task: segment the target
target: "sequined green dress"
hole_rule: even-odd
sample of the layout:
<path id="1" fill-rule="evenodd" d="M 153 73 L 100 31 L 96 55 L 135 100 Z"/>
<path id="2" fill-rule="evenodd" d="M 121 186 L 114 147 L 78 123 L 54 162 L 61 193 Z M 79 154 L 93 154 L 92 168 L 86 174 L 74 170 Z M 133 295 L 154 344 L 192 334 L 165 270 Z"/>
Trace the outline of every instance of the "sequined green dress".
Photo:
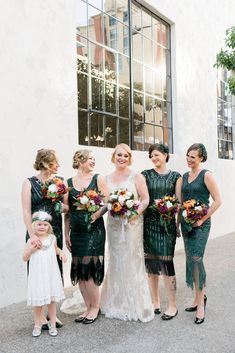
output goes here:
<path id="1" fill-rule="evenodd" d="M 142 171 L 142 173 L 145 177 L 150 198 L 149 206 L 144 213 L 144 248 L 146 269 L 148 273 L 160 275 L 163 274 L 169 276 L 174 276 L 175 272 L 173 260 L 176 240 L 176 224 L 175 219 L 172 220 L 166 231 L 165 227 L 161 225 L 159 212 L 150 208 L 154 202 L 155 199 L 159 199 L 167 195 L 172 196 L 176 195 L 175 194 L 176 183 L 180 175 L 177 171 L 170 171 L 164 175 L 160 174 L 154 169 Z"/>
<path id="2" fill-rule="evenodd" d="M 204 267 L 203 258 L 205 249 L 209 234 L 211 223 L 210 218 L 205 221 L 200 227 L 194 227 L 192 231 L 187 231 L 186 224 L 182 216 L 181 226 L 184 242 L 186 257 L 186 282 L 189 287 L 193 288 L 195 280 L 199 283 L 199 289 L 202 289 L 204 287 L 206 279 L 206 272 Z M 209 207 L 209 198 L 210 194 L 204 181 L 205 174 L 208 170 L 202 170 L 199 174 L 196 179 L 189 183 L 188 181 L 189 175 L 189 171 L 183 175 L 182 192 L 182 202 L 190 199 L 194 199 L 202 202 Z"/>
<path id="3" fill-rule="evenodd" d="M 42 210 L 48 213 L 52 216 L 52 223 L 51 223 L 53 230 L 54 235 L 56 236 L 57 242 L 58 247 L 61 249 L 63 248 L 63 243 L 62 220 L 62 216 L 56 212 L 55 211 L 55 206 L 49 199 L 45 199 L 41 190 L 42 184 L 40 180 L 35 176 L 28 178 L 29 182 L 30 180 L 31 188 L 31 210 L 32 214 L 37 211 Z M 63 273 L 62 268 L 62 262 L 57 255 L 57 258 L 61 274 Z M 26 237 L 26 241 L 27 241 L 29 237 L 28 233 L 27 231 Z M 59 177 L 62 179 L 64 178 Z"/>
<path id="4" fill-rule="evenodd" d="M 74 198 L 79 195 L 81 191 L 76 190 L 74 187 L 72 177 L 68 181 L 68 186 L 71 188 L 69 192 L 69 203 L 71 219 L 70 220 L 70 234 L 72 257 L 71 271 L 70 273 L 72 285 L 76 285 L 79 280 L 88 281 L 91 277 L 98 286 L 102 283 L 104 275 L 104 257 L 105 235 L 105 230 L 103 218 L 98 218 L 94 223 L 90 223 L 90 219 L 91 213 L 84 211 L 78 211 L 74 205 L 75 200 Z M 93 176 L 93 177 L 89 185 L 85 190 L 93 190 L 98 191 L 97 180 L 98 174 Z"/>

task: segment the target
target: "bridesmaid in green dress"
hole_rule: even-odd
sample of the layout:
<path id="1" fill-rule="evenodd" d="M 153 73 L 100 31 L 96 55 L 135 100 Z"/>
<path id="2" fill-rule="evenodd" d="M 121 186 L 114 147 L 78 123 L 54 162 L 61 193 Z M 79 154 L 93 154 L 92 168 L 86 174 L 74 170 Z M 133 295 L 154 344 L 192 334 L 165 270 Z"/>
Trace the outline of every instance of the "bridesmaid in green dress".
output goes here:
<path id="1" fill-rule="evenodd" d="M 78 284 L 86 306 L 86 310 L 82 315 L 75 319 L 75 322 L 81 322 L 84 324 L 91 324 L 97 319 L 100 301 L 99 287 L 103 280 L 104 274 L 104 261 L 105 229 L 102 215 L 106 210 L 106 205 L 91 215 L 88 211 L 78 210 L 74 205 L 76 197 L 84 190 L 91 190 L 100 191 L 106 199 L 108 195 L 108 190 L 104 178 L 97 174 L 93 174 L 95 163 L 95 159 L 91 151 L 87 150 L 79 150 L 74 154 L 73 161 L 73 168 L 77 170 L 77 174 L 72 178 L 68 179 L 68 186 L 70 190 L 64 200 L 65 204 L 69 205 L 69 211 L 65 216 L 65 234 L 66 244 L 72 255 L 71 274 L 71 280 L 73 285 Z"/>
<path id="2" fill-rule="evenodd" d="M 45 199 L 41 190 L 42 184 L 44 183 L 56 175 L 59 167 L 58 159 L 55 151 L 51 149 L 40 149 L 37 153 L 34 165 L 34 169 L 39 172 L 36 176 L 33 176 L 25 180 L 22 187 L 22 203 L 24 223 L 27 229 L 26 240 L 30 237 L 31 243 L 37 245 L 38 249 L 42 246 L 40 239 L 36 236 L 32 227 L 32 214 L 40 210 L 43 210 L 51 215 L 53 231 L 57 239 L 57 244 L 59 248 L 63 248 L 62 219 L 62 215 L 55 212 L 54 204 L 49 199 Z M 60 269 L 61 275 L 63 274 L 61 261 L 58 256 L 57 258 Z M 43 312 L 42 311 L 42 323 L 48 324 Z M 61 321 L 57 319 L 57 328 L 62 326 Z M 69 208 L 62 204 L 63 213 Z M 43 325 L 43 328 L 47 328 L 48 325 Z"/>
<path id="3" fill-rule="evenodd" d="M 175 272 L 173 260 L 176 240 L 176 237 L 180 234 L 174 218 L 168 226 L 168 231 L 161 225 L 159 213 L 151 208 L 155 199 L 159 199 L 165 196 L 176 196 L 180 201 L 181 180 L 181 176 L 178 172 L 167 169 L 167 163 L 169 159 L 169 150 L 167 145 L 159 144 L 151 145 L 149 149 L 149 157 L 154 165 L 153 169 L 143 171 L 142 174 L 145 176 L 150 198 L 149 206 L 145 212 L 144 217 L 144 245 L 146 269 L 149 275 L 149 282 L 155 314 L 161 314 L 159 292 L 159 276 L 163 275 L 166 290 L 168 299 L 168 308 L 162 316 L 162 320 L 169 320 L 175 317 L 178 313 L 176 305 L 176 285 Z"/>
<path id="4" fill-rule="evenodd" d="M 189 287 L 194 288 L 194 300 L 192 306 L 185 309 L 185 311 L 190 312 L 196 311 L 195 323 L 200 324 L 204 322 L 205 314 L 205 307 L 207 298 L 204 290 L 206 279 L 206 274 L 203 261 L 204 254 L 206 245 L 210 230 L 211 222 L 210 217 L 218 208 L 221 204 L 219 191 L 211 172 L 201 167 L 201 163 L 207 161 L 207 152 L 205 146 L 200 143 L 196 143 L 188 148 L 186 156 L 187 158 L 187 163 L 190 170 L 183 175 L 182 192 L 182 202 L 192 199 L 203 202 L 208 208 L 208 213 L 200 220 L 194 223 L 193 231 L 188 231 L 183 216 L 181 220 L 181 228 L 183 236 L 186 256 L 186 282 Z M 209 205 L 209 197 L 211 196 L 213 200 L 212 205 Z"/>

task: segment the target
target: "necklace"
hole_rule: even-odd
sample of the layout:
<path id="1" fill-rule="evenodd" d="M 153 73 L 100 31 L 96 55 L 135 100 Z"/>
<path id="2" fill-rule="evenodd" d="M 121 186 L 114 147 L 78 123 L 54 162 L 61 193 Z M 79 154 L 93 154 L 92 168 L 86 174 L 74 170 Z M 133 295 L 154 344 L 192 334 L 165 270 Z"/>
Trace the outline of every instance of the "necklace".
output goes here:
<path id="1" fill-rule="evenodd" d="M 53 237 L 51 235 L 47 235 L 49 236 L 44 240 L 42 245 L 41 250 L 46 250 L 52 245 Z"/>

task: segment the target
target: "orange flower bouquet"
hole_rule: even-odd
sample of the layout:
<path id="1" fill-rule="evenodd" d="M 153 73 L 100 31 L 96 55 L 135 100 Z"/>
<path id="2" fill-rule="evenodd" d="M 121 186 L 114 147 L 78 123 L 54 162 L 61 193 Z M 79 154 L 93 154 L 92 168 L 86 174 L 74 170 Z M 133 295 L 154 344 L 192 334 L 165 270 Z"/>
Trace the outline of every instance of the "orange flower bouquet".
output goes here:
<path id="1" fill-rule="evenodd" d="M 88 212 L 93 213 L 97 211 L 100 207 L 104 205 L 103 198 L 105 197 L 99 192 L 94 191 L 96 190 L 89 190 L 87 191 L 83 191 L 78 195 L 75 197 L 73 198 L 76 200 L 74 204 L 74 205 L 78 211 L 79 210 L 88 211 Z"/>
<path id="2" fill-rule="evenodd" d="M 203 203 L 194 199 L 189 199 L 191 200 L 184 201 L 182 205 L 182 216 L 185 222 L 186 228 L 188 232 L 192 231 L 193 227 L 193 224 L 200 220 L 206 215 L 208 211 L 208 207 Z"/>
<path id="3" fill-rule="evenodd" d="M 86 227 L 86 228 L 89 232 L 91 228 L 91 214 L 95 212 L 101 207 L 104 205 L 103 198 L 105 197 L 99 191 L 97 192 L 94 190 L 85 190 L 80 193 L 80 194 L 75 197 L 74 196 L 75 201 L 73 205 L 75 206 L 78 211 L 86 211 L 84 215 L 83 215 Z"/>
<path id="4" fill-rule="evenodd" d="M 51 202 L 55 204 L 55 210 L 58 214 L 62 212 L 61 203 L 64 193 L 65 195 L 69 190 L 69 188 L 67 188 L 62 178 L 56 177 L 55 177 L 51 179 L 42 184 L 41 188 L 44 198 L 51 200 Z"/>

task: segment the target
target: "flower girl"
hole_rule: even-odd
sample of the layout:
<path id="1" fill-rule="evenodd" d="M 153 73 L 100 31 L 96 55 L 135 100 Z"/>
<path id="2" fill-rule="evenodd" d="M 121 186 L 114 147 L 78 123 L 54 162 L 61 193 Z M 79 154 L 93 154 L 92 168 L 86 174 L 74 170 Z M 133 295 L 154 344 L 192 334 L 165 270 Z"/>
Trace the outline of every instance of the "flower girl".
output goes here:
<path id="1" fill-rule="evenodd" d="M 66 257 L 63 251 L 57 247 L 56 238 L 53 234 L 52 228 L 50 224 L 52 218 L 49 214 L 43 211 L 40 211 L 33 214 L 32 219 L 32 227 L 42 243 L 42 247 L 37 249 L 37 245 L 32 245 L 30 239 L 27 242 L 23 255 L 23 261 L 29 261 L 29 270 L 27 296 L 27 305 L 33 306 L 34 312 L 34 328 L 32 333 L 33 337 L 38 337 L 41 333 L 41 314 L 43 309 L 43 305 L 48 305 L 48 314 L 50 318 L 49 327 L 49 335 L 53 336 L 57 336 L 56 321 L 56 306 L 55 302 L 57 302 L 64 298 L 64 294 L 62 282 L 56 256 L 57 254 L 63 262 L 66 262 Z"/>

